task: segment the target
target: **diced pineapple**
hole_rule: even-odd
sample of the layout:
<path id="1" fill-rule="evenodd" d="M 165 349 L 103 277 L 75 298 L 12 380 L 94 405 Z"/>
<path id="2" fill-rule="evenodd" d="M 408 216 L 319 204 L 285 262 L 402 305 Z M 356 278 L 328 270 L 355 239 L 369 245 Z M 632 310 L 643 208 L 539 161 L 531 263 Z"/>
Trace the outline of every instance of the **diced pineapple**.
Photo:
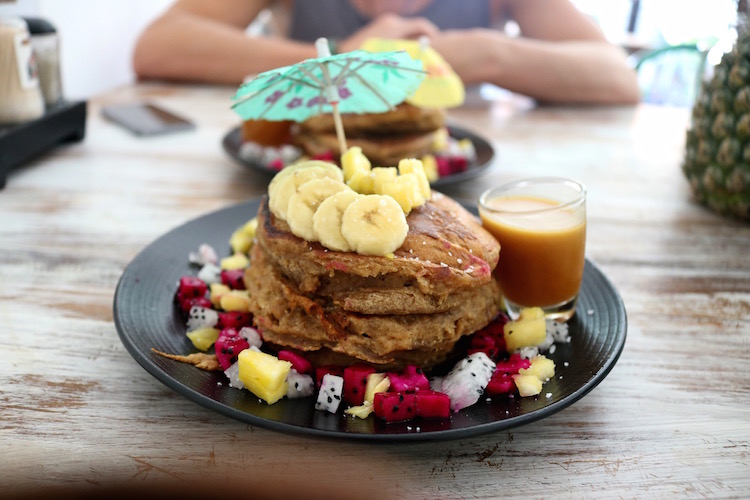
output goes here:
<path id="1" fill-rule="evenodd" d="M 367 377 L 364 400 L 365 404 L 374 402 L 374 397 L 376 393 L 385 392 L 390 388 L 390 380 L 385 373 L 370 373 Z"/>
<path id="2" fill-rule="evenodd" d="M 504 335 L 507 351 L 511 353 L 521 348 L 526 347 L 539 346 L 546 338 L 546 325 L 544 313 L 542 309 L 538 307 L 521 309 L 519 317 L 516 321 L 507 322 L 504 326 Z"/>
<path id="3" fill-rule="evenodd" d="M 347 182 L 354 177 L 357 173 L 369 174 L 371 170 L 371 164 L 368 158 L 362 153 L 362 149 L 359 147 L 350 147 L 341 157 L 341 164 L 345 182 Z"/>
<path id="4" fill-rule="evenodd" d="M 246 388 L 269 404 L 273 404 L 286 395 L 288 388 L 287 378 L 292 366 L 290 362 L 281 360 L 269 354 L 264 353 L 258 350 L 244 349 L 238 356 L 238 376 Z"/>
<path id="5" fill-rule="evenodd" d="M 413 175 L 417 180 L 421 194 L 425 200 L 429 200 L 431 196 L 430 184 L 425 171 L 424 165 L 421 160 L 410 158 L 412 159 L 403 159 L 399 162 L 398 169 L 401 176 L 409 174 Z"/>
<path id="6" fill-rule="evenodd" d="M 372 169 L 373 185 L 373 190 L 375 194 L 386 194 L 384 185 L 396 179 L 398 172 L 396 168 L 390 167 L 376 167 Z"/>
<path id="7" fill-rule="evenodd" d="M 421 191 L 416 175 L 412 173 L 400 175 L 390 182 L 387 182 L 383 187 L 386 192 L 382 193 L 391 196 L 397 201 L 407 215 L 413 208 L 423 205 L 426 201 Z"/>
<path id="8" fill-rule="evenodd" d="M 213 283 L 209 285 L 210 299 L 213 306 L 219 308 L 221 305 L 220 301 L 223 295 L 230 292 L 231 290 L 228 286 L 221 283 Z"/>
<path id="9" fill-rule="evenodd" d="M 362 419 L 366 419 L 373 411 L 373 403 L 364 403 L 363 405 L 350 407 L 345 410 L 345 413 Z"/>
<path id="10" fill-rule="evenodd" d="M 524 375 L 516 374 L 512 376 L 519 393 L 523 397 L 532 396 L 540 394 L 542 389 L 542 381 L 537 377 L 533 375 Z"/>
<path id="11" fill-rule="evenodd" d="M 225 258 L 221 259 L 220 264 L 221 269 L 228 270 L 242 269 L 249 266 L 249 260 L 247 256 L 241 253 L 234 253 L 233 255 Z"/>
<path id="12" fill-rule="evenodd" d="M 250 308 L 250 300 L 248 290 L 230 290 L 230 291 L 221 295 L 219 302 L 221 309 L 228 312 L 249 312 Z"/>
<path id="13" fill-rule="evenodd" d="M 247 221 L 240 229 L 246 234 L 252 238 L 254 238 L 257 231 L 258 221 L 257 217 L 253 217 L 253 218 Z"/>
<path id="14" fill-rule="evenodd" d="M 253 243 L 253 238 L 249 236 L 240 228 L 233 232 L 229 239 L 229 243 L 231 248 L 234 253 L 247 253 L 251 247 Z"/>
<path id="15" fill-rule="evenodd" d="M 543 355 L 537 355 L 532 358 L 530 367 L 525 369 L 520 369 L 518 373 L 522 375 L 533 375 L 539 378 L 543 382 L 548 380 L 555 376 L 555 362 Z"/>
<path id="16" fill-rule="evenodd" d="M 442 128 L 436 132 L 433 141 L 432 150 L 439 152 L 446 152 L 449 148 L 449 134 L 447 128 Z"/>
<path id="17" fill-rule="evenodd" d="M 436 157 L 432 155 L 425 155 L 422 159 L 424 170 L 427 178 L 430 183 L 436 182 L 439 178 L 439 176 Z"/>
<path id="18" fill-rule="evenodd" d="M 254 217 L 241 226 L 236 229 L 232 234 L 229 241 L 231 247 L 234 253 L 247 253 L 251 247 L 256 234 L 258 222 L 257 217 Z"/>
<path id="19" fill-rule="evenodd" d="M 187 336 L 196 348 L 202 351 L 208 350 L 216 341 L 220 333 L 219 329 L 206 327 L 207 328 L 201 328 L 187 332 Z"/>
<path id="20" fill-rule="evenodd" d="M 356 192 L 362 194 L 374 194 L 374 178 L 371 172 L 358 171 L 347 181 L 347 185 Z"/>

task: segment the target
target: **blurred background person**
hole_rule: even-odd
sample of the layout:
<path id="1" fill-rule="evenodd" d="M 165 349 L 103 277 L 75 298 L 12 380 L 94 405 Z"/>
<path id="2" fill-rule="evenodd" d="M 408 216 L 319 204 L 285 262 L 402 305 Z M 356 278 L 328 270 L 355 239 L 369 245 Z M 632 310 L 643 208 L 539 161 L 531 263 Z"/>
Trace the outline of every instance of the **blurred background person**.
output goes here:
<path id="1" fill-rule="evenodd" d="M 226 0 L 178 0 L 146 28 L 137 41 L 132 65 L 139 78 L 233 84 L 239 84 L 247 76 L 316 56 L 313 40 L 327 36 L 335 52 L 346 52 L 357 49 L 368 38 L 416 39 L 425 35 L 467 85 L 487 83 L 548 103 L 634 104 L 640 99 L 635 71 L 627 63 L 626 52 L 609 43 L 595 22 L 582 13 L 568 0 Z M 277 32 L 248 36 L 245 29 L 269 8 L 273 13 Z M 503 28 L 509 20 L 518 28 L 519 36 L 510 36 Z"/>

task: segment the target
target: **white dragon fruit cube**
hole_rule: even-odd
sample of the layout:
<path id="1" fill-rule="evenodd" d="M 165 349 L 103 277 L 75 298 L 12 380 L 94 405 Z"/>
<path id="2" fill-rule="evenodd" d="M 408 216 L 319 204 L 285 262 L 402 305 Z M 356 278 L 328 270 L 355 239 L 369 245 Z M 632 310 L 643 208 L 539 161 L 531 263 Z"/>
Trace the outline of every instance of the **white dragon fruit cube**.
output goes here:
<path id="1" fill-rule="evenodd" d="M 244 389 L 244 383 L 240 380 L 239 375 L 239 364 L 236 362 L 224 371 L 225 374 L 229 380 L 230 387 L 238 389 Z"/>
<path id="2" fill-rule="evenodd" d="M 245 339 L 248 343 L 250 347 L 260 348 L 263 342 L 260 333 L 254 328 L 246 326 L 241 328 L 238 334 Z"/>
<path id="3" fill-rule="evenodd" d="M 202 266 L 197 275 L 197 277 L 203 281 L 208 284 L 222 283 L 221 276 L 221 268 L 215 264 L 211 263 L 207 263 Z"/>
<path id="4" fill-rule="evenodd" d="M 455 412 L 474 404 L 479 400 L 490 380 L 495 370 L 495 364 L 484 352 L 476 352 L 458 362 L 451 371 L 443 378 L 440 391 L 448 395 L 451 402 L 451 409 Z"/>
<path id="5" fill-rule="evenodd" d="M 343 390 L 343 377 L 331 374 L 327 374 L 323 377 L 315 407 L 316 410 L 323 410 L 332 413 L 336 413 L 341 402 Z"/>
<path id="6" fill-rule="evenodd" d="M 212 328 L 216 326 L 219 318 L 217 311 L 212 309 L 200 306 L 192 306 L 188 314 L 187 326 L 187 330 L 191 331 L 203 328 Z"/>
<path id="7" fill-rule="evenodd" d="M 288 388 L 286 396 L 290 399 L 307 397 L 313 395 L 315 390 L 315 383 L 311 375 L 302 374 L 291 368 L 289 375 L 287 377 Z"/>

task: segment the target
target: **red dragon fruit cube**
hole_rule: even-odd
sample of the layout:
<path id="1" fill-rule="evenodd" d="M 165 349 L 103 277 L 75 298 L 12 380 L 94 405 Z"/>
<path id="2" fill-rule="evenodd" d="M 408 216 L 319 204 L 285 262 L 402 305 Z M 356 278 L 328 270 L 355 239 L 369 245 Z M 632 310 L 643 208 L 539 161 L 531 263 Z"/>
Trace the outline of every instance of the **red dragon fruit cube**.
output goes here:
<path id="1" fill-rule="evenodd" d="M 410 420 L 417 416 L 417 397 L 415 393 L 380 392 L 374 395 L 373 410 L 376 416 L 388 422 L 396 422 Z"/>
<path id="2" fill-rule="evenodd" d="M 477 352 L 483 352 L 491 359 L 496 359 L 500 351 L 497 345 L 497 339 L 491 335 L 487 333 L 478 332 L 471 337 L 470 344 L 467 350 L 467 354 L 471 354 Z"/>
<path id="3" fill-rule="evenodd" d="M 215 354 L 222 370 L 226 370 L 237 361 L 238 354 L 243 350 L 249 348 L 249 344 L 246 339 L 239 335 L 238 331 L 233 328 L 225 328 L 220 333 L 215 343 Z"/>
<path id="4" fill-rule="evenodd" d="M 344 386 L 343 387 L 343 397 L 346 402 L 353 406 L 363 405 L 368 375 L 376 371 L 374 367 L 362 363 L 358 363 L 353 365 L 345 367 L 343 371 Z"/>
<path id="5" fill-rule="evenodd" d="M 398 373 L 389 372 L 387 375 L 390 381 L 390 390 L 393 392 L 414 392 L 420 390 L 430 390 L 430 384 L 428 379 L 420 367 L 412 365 L 407 365 L 402 372 Z"/>
<path id="6" fill-rule="evenodd" d="M 446 394 L 429 390 L 420 390 L 416 395 L 416 411 L 418 416 L 424 418 L 448 418 L 450 415 L 450 398 Z"/>
<path id="7" fill-rule="evenodd" d="M 517 353 L 512 353 L 507 360 L 496 362 L 496 372 L 512 374 L 517 374 L 519 370 L 529 368 L 531 364 L 529 359 L 523 358 Z"/>
<path id="8" fill-rule="evenodd" d="M 183 298 L 198 297 L 202 297 L 207 293 L 208 288 L 205 282 L 194 276 L 184 276 L 180 278 L 177 294 Z"/>
<path id="9" fill-rule="evenodd" d="M 289 350 L 281 350 L 277 353 L 277 357 L 281 360 L 290 362 L 292 364 L 292 368 L 296 370 L 299 374 L 309 374 L 312 370 L 312 364 L 305 358 L 301 355 Z"/>
<path id="10" fill-rule="evenodd" d="M 515 392 L 515 384 L 511 375 L 505 372 L 496 370 L 485 389 L 485 393 L 491 396 L 495 395 L 508 394 Z"/>
<path id="11" fill-rule="evenodd" d="M 218 312 L 219 318 L 217 325 L 217 328 L 223 329 L 228 328 L 233 328 L 239 331 L 243 327 L 248 326 L 252 326 L 252 314 L 245 312 Z"/>
<path id="12" fill-rule="evenodd" d="M 226 285 L 230 288 L 234 290 L 242 290 L 246 289 L 244 278 L 245 269 L 239 269 L 225 270 L 227 269 L 220 271 L 220 276 L 222 283 Z"/>
<path id="13" fill-rule="evenodd" d="M 205 297 L 188 297 L 186 298 L 178 296 L 176 298 L 182 311 L 187 314 L 192 308 L 196 306 L 211 309 L 213 306 L 209 299 Z"/>

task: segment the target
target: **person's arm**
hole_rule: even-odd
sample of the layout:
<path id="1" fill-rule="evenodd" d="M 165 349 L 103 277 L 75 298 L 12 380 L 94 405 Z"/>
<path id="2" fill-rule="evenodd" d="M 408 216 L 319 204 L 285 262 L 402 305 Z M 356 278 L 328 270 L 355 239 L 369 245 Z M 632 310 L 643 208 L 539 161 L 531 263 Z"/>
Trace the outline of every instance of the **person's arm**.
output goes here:
<path id="1" fill-rule="evenodd" d="M 546 102 L 571 103 L 631 104 L 639 101 L 639 91 L 635 72 L 627 63 L 624 51 L 608 43 L 598 27 L 567 0 L 513 0 L 510 4 L 510 13 L 521 29 L 523 37 L 511 38 L 498 31 L 482 29 L 444 32 L 433 38 L 432 44 L 446 59 L 467 84 L 487 82 Z"/>
<path id="2" fill-rule="evenodd" d="M 133 59 L 134 70 L 139 78 L 196 81 L 216 83 L 240 83 L 248 75 L 291 64 L 316 56 L 314 45 L 279 38 L 249 37 L 243 32 L 261 10 L 270 4 L 270 0 L 214 0 L 210 2 L 199 0 L 180 0 L 147 28 L 137 42 Z M 438 30 L 429 21 L 420 18 L 408 19 L 393 15 L 384 15 L 339 43 L 341 51 L 355 50 L 368 37 L 377 35 L 393 38 L 416 38 L 423 35 L 434 36 Z"/>

